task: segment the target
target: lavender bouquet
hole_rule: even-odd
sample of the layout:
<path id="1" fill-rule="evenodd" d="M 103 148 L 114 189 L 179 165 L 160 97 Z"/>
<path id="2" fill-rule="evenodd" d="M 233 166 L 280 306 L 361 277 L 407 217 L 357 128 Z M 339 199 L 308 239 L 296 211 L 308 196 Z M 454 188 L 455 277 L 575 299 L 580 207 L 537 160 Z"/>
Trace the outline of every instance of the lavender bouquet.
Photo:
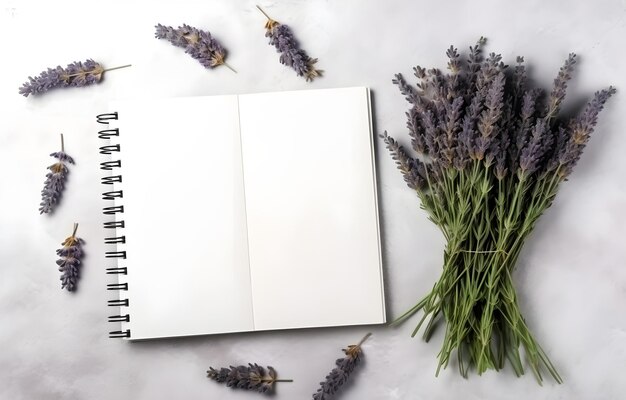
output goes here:
<path id="1" fill-rule="evenodd" d="M 470 50 L 467 61 L 462 60 L 456 48 L 448 48 L 448 74 L 436 69 L 413 68 L 419 83 L 411 87 L 399 73 L 393 81 L 410 104 L 407 125 L 415 157 L 385 132 L 383 138 L 407 185 L 416 192 L 430 220 L 439 227 L 447 242 L 443 259 L 443 272 L 430 293 L 395 321 L 400 323 L 421 310 L 425 312 L 414 331 L 414 336 L 425 323 L 424 338 L 429 339 L 439 318 L 445 320 L 446 328 L 437 369 L 445 368 L 456 351 L 460 373 L 466 377 L 471 366 L 480 374 L 489 369 L 501 370 L 507 358 L 518 376 L 524 373 L 521 350 L 525 353 L 527 362 L 540 384 L 544 367 L 559 384 L 562 379 L 529 330 L 520 311 L 512 276 L 519 254 L 538 219 L 552 203 L 562 182 L 566 180 L 580 157 L 595 127 L 598 115 L 615 91 L 613 87 L 598 91 L 578 116 L 568 119 L 560 118 L 559 112 L 576 59 L 571 53 L 554 81 L 553 89 L 546 95 L 541 89 L 528 87 L 523 58 L 518 57 L 515 68 L 506 68 L 499 55 L 491 53 L 484 60 L 480 50 L 486 41 L 482 38 Z"/>

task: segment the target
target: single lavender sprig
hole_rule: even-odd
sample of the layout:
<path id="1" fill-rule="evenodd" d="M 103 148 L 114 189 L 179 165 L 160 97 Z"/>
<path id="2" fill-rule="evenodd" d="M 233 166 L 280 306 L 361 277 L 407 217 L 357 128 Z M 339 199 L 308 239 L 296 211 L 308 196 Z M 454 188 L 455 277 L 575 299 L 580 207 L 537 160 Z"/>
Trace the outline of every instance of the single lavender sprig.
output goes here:
<path id="1" fill-rule="evenodd" d="M 83 254 L 81 247 L 83 242 L 84 241 L 76 236 L 76 232 L 79 225 L 75 222 L 72 235 L 64 240 L 62 244 L 64 246 L 56 251 L 57 255 L 61 257 L 56 262 L 59 267 L 59 271 L 63 273 L 60 278 L 62 284 L 61 288 L 70 291 L 74 291 L 79 277 L 79 268 Z"/>
<path id="2" fill-rule="evenodd" d="M 265 36 L 270 38 L 269 44 L 274 46 L 281 55 L 279 59 L 281 63 L 294 69 L 298 76 L 305 77 L 306 81 L 312 81 L 316 78 L 322 76 L 323 70 L 314 69 L 314 65 L 319 60 L 310 57 L 303 49 L 300 49 L 296 40 L 290 27 L 274 20 L 257 5 L 260 12 L 264 14 L 267 19 L 265 26 L 266 31 Z"/>
<path id="3" fill-rule="evenodd" d="M 155 37 L 159 39 L 167 39 L 173 46 L 184 48 L 186 53 L 196 60 L 206 68 L 211 69 L 223 65 L 235 72 L 233 68 L 225 62 L 227 53 L 225 49 L 210 33 L 185 24 L 177 28 L 157 24 L 156 27 Z"/>
<path id="4" fill-rule="evenodd" d="M 342 349 L 346 356 L 335 361 L 336 366 L 326 377 L 325 381 L 320 383 L 321 387 L 312 396 L 314 400 L 331 400 L 337 392 L 347 381 L 349 377 L 360 363 L 362 358 L 362 347 L 361 347 L 365 340 L 371 336 L 370 332 L 356 345 L 351 345 L 346 349 Z"/>
<path id="5" fill-rule="evenodd" d="M 38 75 L 34 77 L 29 76 L 28 81 L 23 84 L 19 89 L 19 93 L 27 98 L 30 95 L 38 95 L 59 87 L 80 87 L 98 83 L 102 80 L 104 72 L 110 71 L 131 66 L 130 64 L 113 68 L 104 69 L 101 64 L 89 59 L 84 62 L 75 62 L 68 64 L 66 68 L 59 66 L 53 68 L 49 68 Z"/>
<path id="6" fill-rule="evenodd" d="M 231 366 L 227 368 L 214 369 L 212 366 L 207 372 L 207 377 L 219 383 L 225 383 L 228 387 L 254 391 L 262 393 L 268 393 L 272 391 L 275 382 L 294 382 L 290 379 L 277 379 L 277 374 L 274 368 L 270 366 L 267 367 L 267 371 L 262 367 L 257 364 L 253 364 L 249 363 L 248 366 Z"/>
<path id="7" fill-rule="evenodd" d="M 64 143 L 63 134 L 61 134 L 61 151 L 52 153 L 49 155 L 59 160 L 59 161 L 47 167 L 51 171 L 46 174 L 46 178 L 42 192 L 41 190 L 42 199 L 39 210 L 40 214 L 51 212 L 60 199 L 69 170 L 66 164 L 74 164 L 74 160 L 64 150 Z"/>

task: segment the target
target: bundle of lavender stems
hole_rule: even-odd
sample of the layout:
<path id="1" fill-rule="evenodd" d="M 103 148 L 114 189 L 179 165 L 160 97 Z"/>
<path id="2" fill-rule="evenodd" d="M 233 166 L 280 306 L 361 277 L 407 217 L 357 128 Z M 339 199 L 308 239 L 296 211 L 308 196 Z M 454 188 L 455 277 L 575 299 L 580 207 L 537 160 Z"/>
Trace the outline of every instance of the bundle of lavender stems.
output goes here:
<path id="1" fill-rule="evenodd" d="M 430 338 L 438 321 L 443 317 L 446 327 L 436 373 L 447 366 L 455 354 L 460 372 L 465 378 L 472 367 L 479 375 L 490 369 L 501 370 L 507 358 L 518 377 L 524 373 L 524 364 L 528 365 L 540 383 L 545 370 L 558 382 L 563 382 L 557 371 L 531 333 L 521 313 L 512 277 L 519 254 L 538 219 L 552 203 L 562 182 L 568 178 L 581 155 L 597 123 L 597 118 L 605 103 L 615 92 L 613 86 L 597 92 L 578 116 L 564 119 L 559 113 L 576 59 L 571 53 L 559 72 L 549 93 L 528 86 L 523 57 L 518 57 L 516 67 L 508 68 L 497 54 L 481 55 L 485 41 L 482 37 L 470 50 L 467 60 L 462 60 L 456 48 L 449 47 L 447 73 L 435 69 L 413 68 L 419 83 L 415 86 L 409 85 L 399 73 L 393 81 L 411 105 L 407 113 L 412 152 L 384 133 L 383 138 L 408 186 L 416 192 L 430 220 L 438 226 L 447 242 L 443 259 L 443 272 L 430 293 L 394 322 L 401 323 L 423 309 L 423 315 L 413 332 L 414 336 L 423 326 L 425 341 Z"/>

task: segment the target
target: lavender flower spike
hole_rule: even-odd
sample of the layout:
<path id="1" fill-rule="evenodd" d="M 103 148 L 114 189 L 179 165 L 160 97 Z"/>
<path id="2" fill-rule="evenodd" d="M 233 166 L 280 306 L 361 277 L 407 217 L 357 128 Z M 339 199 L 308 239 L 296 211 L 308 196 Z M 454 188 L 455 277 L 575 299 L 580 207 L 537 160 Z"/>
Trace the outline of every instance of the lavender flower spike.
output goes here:
<path id="1" fill-rule="evenodd" d="M 342 385 L 346 383 L 349 377 L 360 363 L 362 356 L 362 350 L 361 346 L 365 340 L 371 336 L 370 332 L 356 345 L 351 345 L 346 349 L 342 349 L 347 356 L 336 360 L 336 366 L 326 377 L 325 381 L 320 383 L 321 386 L 316 393 L 312 396 L 314 400 L 329 400 L 333 398 L 336 392 L 340 389 Z"/>
<path id="2" fill-rule="evenodd" d="M 185 52 L 195 59 L 206 68 L 211 69 L 223 64 L 234 72 L 237 72 L 225 62 L 226 54 L 225 48 L 207 31 L 203 31 L 191 26 L 184 24 L 176 29 L 170 26 L 164 26 L 158 23 L 156 27 L 155 37 L 159 39 L 167 39 L 173 46 L 184 48 Z"/>
<path id="3" fill-rule="evenodd" d="M 323 70 L 318 70 L 314 68 L 314 64 L 319 60 L 310 57 L 304 50 L 300 49 L 291 29 L 288 25 L 283 25 L 272 19 L 257 5 L 256 7 L 266 16 L 267 20 L 265 26 L 266 32 L 265 36 L 270 38 L 269 44 L 274 46 L 279 53 L 281 54 L 279 60 L 282 64 L 289 66 L 295 70 L 298 76 L 305 77 L 306 81 L 312 81 L 317 77 L 322 76 Z"/>
<path id="4" fill-rule="evenodd" d="M 68 64 L 66 68 L 59 66 L 55 68 L 49 68 L 38 76 L 32 77 L 19 88 L 19 93 L 27 98 L 30 95 L 38 95 L 58 87 L 67 87 L 69 86 L 80 87 L 98 83 L 102 80 L 104 72 L 131 66 L 127 65 L 108 69 L 104 69 L 101 64 L 89 59 L 84 62 L 75 62 Z"/>
<path id="5" fill-rule="evenodd" d="M 44 183 L 44 187 L 41 192 L 42 196 L 42 200 L 39 207 L 40 214 L 51 212 L 58 201 L 64 188 L 64 184 L 69 171 L 65 163 L 74 164 L 74 159 L 64 152 L 64 145 L 63 134 L 61 134 L 61 151 L 52 153 L 49 155 L 59 160 L 59 161 L 47 167 L 51 171 L 46 174 L 46 179 Z"/>
<path id="6" fill-rule="evenodd" d="M 78 226 L 77 222 L 74 225 L 72 236 L 69 237 L 62 243 L 63 247 L 55 252 L 61 257 L 56 262 L 59 267 L 59 271 L 62 272 L 60 279 L 62 283 L 62 289 L 66 289 L 74 292 L 79 275 L 80 258 L 82 258 L 83 253 L 81 247 L 83 240 L 75 236 Z"/>
<path id="7" fill-rule="evenodd" d="M 215 369 L 212 366 L 207 372 L 207 377 L 219 383 L 224 383 L 229 387 L 255 391 L 262 393 L 268 393 L 272 391 L 275 382 L 292 382 L 292 380 L 286 379 L 277 379 L 277 374 L 274 368 L 267 366 L 267 374 L 264 368 L 256 364 L 250 364 L 243 366 Z"/>
<path id="8" fill-rule="evenodd" d="M 560 106 L 566 94 L 567 84 L 570 79 L 576 63 L 576 53 L 570 53 L 568 58 L 560 69 L 558 74 L 554 81 L 554 86 L 549 96 L 547 113 L 545 117 L 548 120 L 554 118 L 557 114 L 560 108 Z"/>
<path id="9" fill-rule="evenodd" d="M 559 162 L 561 166 L 560 174 L 563 179 L 571 173 L 573 168 L 579 160 L 586 145 L 597 124 L 597 117 L 610 97 L 616 93 L 616 89 L 611 86 L 609 88 L 596 92 L 593 99 L 587 104 L 583 112 L 570 123 L 570 135 L 559 158 Z"/>

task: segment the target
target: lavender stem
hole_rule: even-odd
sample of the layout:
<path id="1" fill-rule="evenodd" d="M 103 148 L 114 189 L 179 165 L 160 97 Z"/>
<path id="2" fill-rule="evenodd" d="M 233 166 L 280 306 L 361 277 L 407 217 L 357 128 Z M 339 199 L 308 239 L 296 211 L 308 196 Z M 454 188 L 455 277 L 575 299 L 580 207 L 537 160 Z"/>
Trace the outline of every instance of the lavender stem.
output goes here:
<path id="1" fill-rule="evenodd" d="M 373 334 L 370 332 L 366 334 L 356 346 L 357 347 L 361 347 L 361 345 Z"/>
<path id="2" fill-rule="evenodd" d="M 223 62 L 224 67 L 225 66 L 235 73 L 237 73 L 237 71 L 235 69 L 225 62 Z"/>
<path id="3" fill-rule="evenodd" d="M 102 72 L 105 72 L 120 69 L 130 67 L 133 65 L 131 64 L 126 64 L 128 65 L 124 65 L 111 68 L 106 69 Z"/>
<path id="4" fill-rule="evenodd" d="M 258 5 L 256 5 L 256 8 L 270 21 L 275 21 Z"/>

